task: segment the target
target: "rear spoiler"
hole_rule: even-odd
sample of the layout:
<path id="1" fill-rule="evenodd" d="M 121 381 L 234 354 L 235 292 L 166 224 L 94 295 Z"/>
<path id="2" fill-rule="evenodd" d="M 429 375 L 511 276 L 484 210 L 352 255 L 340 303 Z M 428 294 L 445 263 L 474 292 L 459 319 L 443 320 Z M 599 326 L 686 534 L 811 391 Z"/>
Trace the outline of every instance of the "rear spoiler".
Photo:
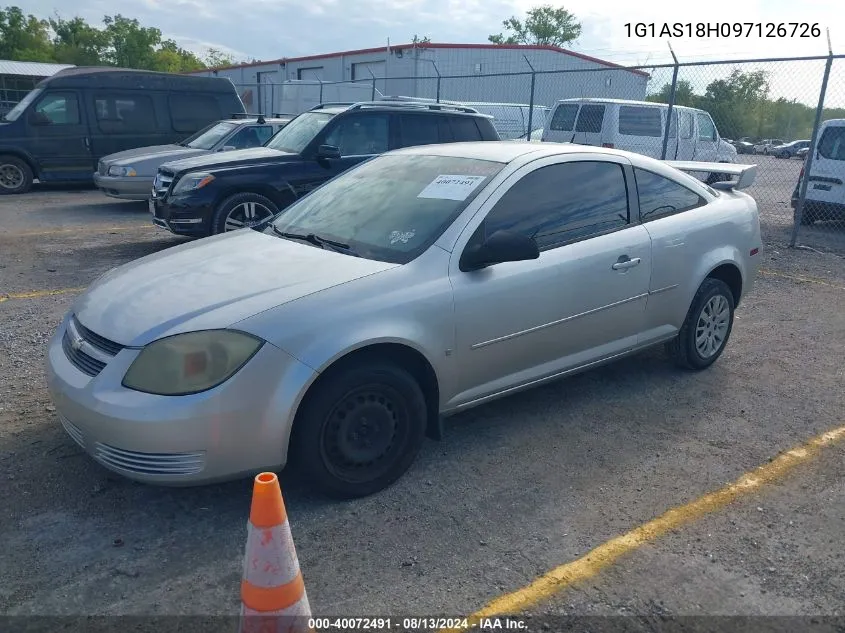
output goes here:
<path id="1" fill-rule="evenodd" d="M 715 189 L 724 190 L 743 189 L 752 185 L 756 179 L 757 171 L 757 165 L 687 161 L 663 161 L 668 165 L 683 172 L 704 172 L 724 174 L 737 177 L 735 180 L 713 183 L 709 185 Z"/>

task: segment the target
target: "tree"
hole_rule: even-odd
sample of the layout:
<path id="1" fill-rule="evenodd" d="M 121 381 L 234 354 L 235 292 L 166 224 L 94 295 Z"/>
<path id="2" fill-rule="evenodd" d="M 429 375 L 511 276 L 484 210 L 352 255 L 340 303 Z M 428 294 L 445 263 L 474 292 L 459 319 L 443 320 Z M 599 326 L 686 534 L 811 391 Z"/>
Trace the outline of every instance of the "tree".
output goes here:
<path id="1" fill-rule="evenodd" d="M 25 15 L 19 7 L 11 6 L 0 10 L 0 59 L 35 61 L 48 62 L 53 61 L 53 52 L 48 29 L 49 23 L 32 15 Z"/>
<path id="2" fill-rule="evenodd" d="M 761 71 L 743 72 L 735 68 L 727 79 L 718 79 L 708 84 L 699 105 L 710 112 L 722 134 L 730 138 L 739 138 L 743 136 L 760 136 L 765 133 L 763 128 L 769 114 L 769 105 L 768 96 L 769 92 L 768 73 Z"/>
<path id="3" fill-rule="evenodd" d="M 68 20 L 63 19 L 58 15 L 49 21 L 50 26 L 54 33 L 53 42 L 53 57 L 57 62 L 81 66 L 96 66 L 101 64 L 109 44 L 106 34 L 101 30 L 88 25 L 82 18 L 78 17 Z"/>
<path id="4" fill-rule="evenodd" d="M 502 22 L 508 34 L 489 35 L 488 40 L 493 43 L 501 45 L 506 44 L 526 44 L 560 46 L 564 44 L 575 40 L 580 36 L 582 27 L 574 15 L 562 7 L 558 8 L 551 5 L 544 5 L 532 8 L 528 11 L 524 22 L 514 16 Z"/>
<path id="5" fill-rule="evenodd" d="M 676 105 L 695 107 L 697 102 L 698 97 L 694 94 L 694 89 L 691 83 L 686 80 L 681 80 L 677 81 L 674 103 Z M 671 83 L 667 83 L 656 93 L 649 95 L 645 100 L 659 103 L 669 103 L 672 87 Z"/>
<path id="6" fill-rule="evenodd" d="M 202 59 L 205 65 L 209 68 L 219 68 L 233 65 L 237 63 L 233 56 L 218 49 L 213 47 L 209 47 Z"/>
<path id="7" fill-rule="evenodd" d="M 155 49 L 162 41 L 162 35 L 159 29 L 152 27 L 142 27 L 137 19 L 128 19 L 119 14 L 114 16 L 106 16 L 102 19 L 105 26 L 104 30 L 109 46 L 104 57 L 108 64 L 125 68 L 154 69 L 156 62 Z"/>
<path id="8" fill-rule="evenodd" d="M 161 47 L 154 52 L 154 57 L 155 61 L 152 69 L 165 72 L 172 72 L 174 73 L 201 70 L 207 67 L 201 59 L 191 52 L 178 46 L 174 40 L 166 40 L 161 43 Z"/>

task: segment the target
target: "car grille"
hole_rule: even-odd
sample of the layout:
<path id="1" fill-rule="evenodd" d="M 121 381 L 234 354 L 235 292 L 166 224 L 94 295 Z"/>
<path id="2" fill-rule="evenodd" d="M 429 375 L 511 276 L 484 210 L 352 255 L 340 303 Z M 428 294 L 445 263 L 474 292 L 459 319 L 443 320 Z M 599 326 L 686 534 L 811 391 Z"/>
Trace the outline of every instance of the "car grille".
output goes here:
<path id="1" fill-rule="evenodd" d="M 84 437 L 80 429 L 77 427 L 66 418 L 60 414 L 60 420 L 63 427 L 67 433 L 80 447 L 84 448 Z"/>
<path id="2" fill-rule="evenodd" d="M 97 442 L 94 448 L 94 456 L 102 463 L 115 469 L 146 475 L 190 475 L 200 472 L 204 466 L 205 453 L 201 451 L 197 452 L 177 453 L 146 453 L 121 449 Z"/>
<path id="3" fill-rule="evenodd" d="M 107 174 L 107 168 L 103 161 L 101 160 L 99 161 L 98 162 L 98 171 L 99 175 L 104 176 L 108 175 Z"/>
<path id="4" fill-rule="evenodd" d="M 123 346 L 99 335 L 81 325 L 74 315 L 72 316 L 62 339 L 62 347 L 67 357 L 74 366 L 84 373 L 92 377 L 98 375 L 106 365 L 109 360 L 122 350 Z"/>
<path id="5" fill-rule="evenodd" d="M 168 191 L 173 181 L 174 175 L 170 173 L 159 170 L 155 178 L 153 186 L 153 190 L 156 198 L 164 197 Z"/>

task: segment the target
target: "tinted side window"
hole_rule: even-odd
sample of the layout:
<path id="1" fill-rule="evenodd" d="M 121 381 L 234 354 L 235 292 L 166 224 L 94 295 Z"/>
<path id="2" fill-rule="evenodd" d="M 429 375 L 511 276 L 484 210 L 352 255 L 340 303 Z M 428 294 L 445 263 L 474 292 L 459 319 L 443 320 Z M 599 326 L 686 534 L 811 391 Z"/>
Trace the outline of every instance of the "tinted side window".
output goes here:
<path id="1" fill-rule="evenodd" d="M 535 170 L 518 181 L 496 204 L 484 221 L 484 233 L 486 237 L 500 230 L 517 231 L 536 240 L 540 250 L 546 250 L 583 238 L 626 226 L 630 222 L 625 178 L 621 165 L 607 162 L 585 161 L 552 165 Z"/>
<path id="2" fill-rule="evenodd" d="M 94 96 L 94 102 L 98 128 L 104 133 L 136 133 L 155 132 L 157 127 L 153 102 L 149 95 L 138 94 L 126 95 L 99 93 Z"/>
<path id="3" fill-rule="evenodd" d="M 342 156 L 368 155 L 379 154 L 388 151 L 389 139 L 389 115 L 385 113 L 366 113 L 366 114 L 343 117 L 337 121 L 337 124 L 325 139 L 324 143 L 339 148 Z"/>
<path id="4" fill-rule="evenodd" d="M 662 136 L 662 124 L 661 109 L 654 107 L 628 106 L 621 106 L 619 110 L 619 134 L 629 135 L 657 137 Z"/>
<path id="5" fill-rule="evenodd" d="M 561 104 L 556 109 L 553 115 L 549 126 L 550 130 L 561 131 L 572 131 L 579 108 L 578 104 Z"/>
<path id="6" fill-rule="evenodd" d="M 198 94 L 172 93 L 169 99 L 170 110 L 173 127 L 176 131 L 185 132 L 193 132 L 215 119 L 225 118 L 217 101 L 213 96 Z"/>
<path id="7" fill-rule="evenodd" d="M 653 220 L 701 206 L 706 202 L 698 194 L 679 184 L 655 173 L 636 168 L 634 168 L 640 207 L 640 214 L 643 221 Z"/>
<path id="8" fill-rule="evenodd" d="M 845 160 L 845 127 L 839 126 L 831 126 L 824 130 L 818 145 L 818 151 L 821 156 L 827 159 L 836 160 Z"/>
<path id="9" fill-rule="evenodd" d="M 596 133 L 601 132 L 605 110 L 605 105 L 583 105 L 580 111 L 576 127 L 576 132 L 581 132 Z"/>
<path id="10" fill-rule="evenodd" d="M 699 129 L 699 140 L 716 140 L 716 129 L 709 115 L 702 113 L 697 113 L 697 117 Z"/>
<path id="11" fill-rule="evenodd" d="M 437 120 L 441 117 L 422 115 L 416 116 L 409 114 L 403 114 L 399 116 L 400 128 L 400 147 L 405 147 L 440 143 L 439 125 Z"/>
<path id="12" fill-rule="evenodd" d="M 65 93 L 50 93 L 43 97 L 36 105 L 34 110 L 36 119 L 43 124 L 54 125 L 71 125 L 80 123 L 80 117 L 78 100 L 75 93 L 67 92 Z"/>
<path id="13" fill-rule="evenodd" d="M 456 117 L 450 117 L 450 121 L 455 141 L 457 142 L 476 141 L 483 140 L 475 120 L 473 117 L 466 116 Z"/>

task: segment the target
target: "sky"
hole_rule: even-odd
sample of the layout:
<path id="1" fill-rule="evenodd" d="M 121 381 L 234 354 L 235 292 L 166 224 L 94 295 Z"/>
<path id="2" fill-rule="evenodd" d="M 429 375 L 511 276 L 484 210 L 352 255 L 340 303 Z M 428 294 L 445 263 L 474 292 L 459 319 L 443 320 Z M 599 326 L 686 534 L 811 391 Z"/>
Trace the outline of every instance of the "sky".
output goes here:
<path id="1" fill-rule="evenodd" d="M 0 4 L 16 4 L 26 12 L 47 17 L 58 11 L 64 18 L 79 15 L 92 23 L 99 23 L 104 15 L 117 13 L 138 19 L 144 26 L 154 26 L 184 47 L 201 53 L 208 47 L 219 48 L 239 58 L 275 59 L 355 49 L 410 42 L 414 35 L 445 43 L 486 43 L 488 34 L 502 32 L 502 21 L 513 15 L 522 17 L 529 8 L 543 3 L 566 7 L 583 25 L 582 36 L 570 46 L 573 50 L 625 65 L 671 63 L 667 37 L 637 37 L 626 30 L 625 23 L 672 23 L 705 22 L 818 23 L 822 37 L 743 38 L 671 38 L 671 44 L 680 61 L 821 55 L 828 52 L 826 27 L 830 27 L 830 37 L 834 53 L 845 53 L 845 11 L 836 0 L 765 0 L 647 3 L 621 0 L 143 0 L 117 4 L 112 0 L 79 0 L 63 5 L 57 0 L 0 0 Z M 773 92 L 807 101 L 820 82 L 822 63 L 809 68 L 781 65 L 772 76 Z M 845 101 L 845 59 L 838 62 L 839 70 L 830 86 L 836 101 Z M 708 71 L 700 70 L 697 79 L 703 79 Z"/>

